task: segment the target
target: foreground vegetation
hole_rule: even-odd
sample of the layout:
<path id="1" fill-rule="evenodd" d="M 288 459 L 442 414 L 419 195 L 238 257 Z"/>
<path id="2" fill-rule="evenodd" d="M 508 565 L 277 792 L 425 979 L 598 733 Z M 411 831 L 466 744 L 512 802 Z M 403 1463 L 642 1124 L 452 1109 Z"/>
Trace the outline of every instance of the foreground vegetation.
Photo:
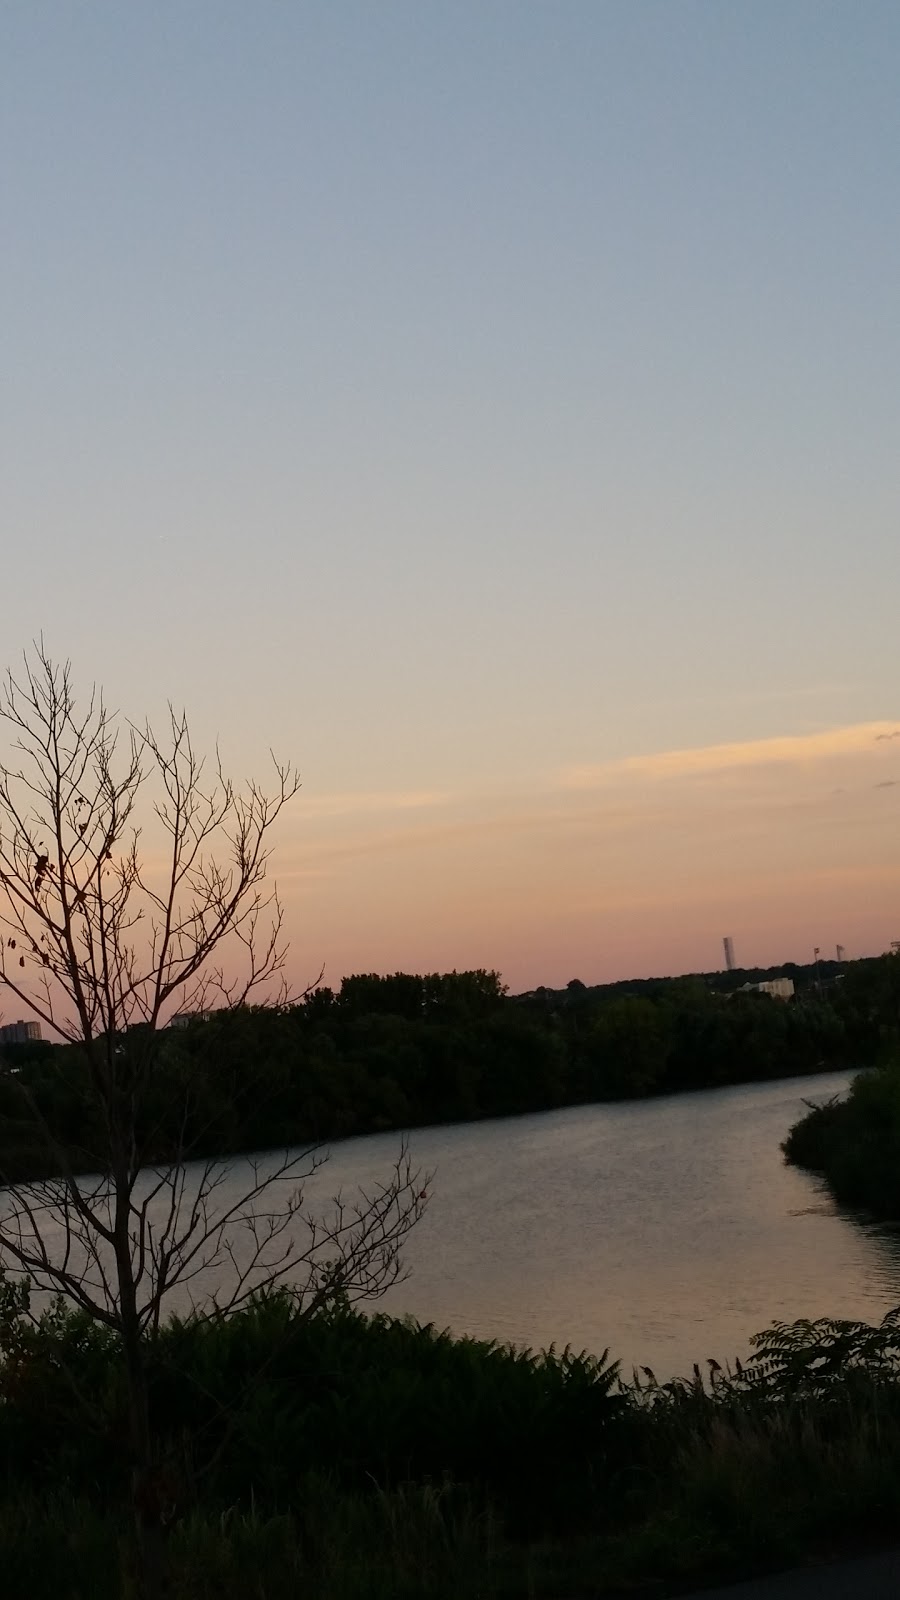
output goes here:
<path id="1" fill-rule="evenodd" d="M 623 1381 L 615 1363 L 565 1351 L 534 1355 L 379 1317 L 369 1319 L 341 1305 L 306 1321 L 289 1294 L 279 1291 L 225 1325 L 173 1321 L 155 1338 L 150 1351 L 159 1465 L 156 1477 L 170 1593 L 186 1600 L 280 1600 L 310 1594 L 324 1600 L 587 1595 L 720 1578 L 835 1550 L 894 1530 L 900 1506 L 900 1322 L 895 1312 L 877 1329 L 833 1322 L 776 1327 L 758 1338 L 752 1363 L 728 1372 L 708 1362 L 685 1380 L 659 1385 L 647 1370 Z M 58 1308 L 32 1327 L 23 1319 L 21 1292 L 5 1285 L 0 1323 L 0 1550 L 6 1591 L 39 1599 L 127 1595 L 128 1492 L 118 1357 L 109 1334 Z"/>
<path id="2" fill-rule="evenodd" d="M 856 962 L 837 983 L 831 967 L 792 970 L 798 995 L 789 1005 L 757 993 L 734 992 L 755 973 L 626 983 L 591 989 L 574 980 L 564 990 L 509 997 L 496 972 L 348 977 L 337 992 L 321 987 L 289 1008 L 245 1007 L 170 1028 L 158 1036 L 152 1076 L 138 1110 L 136 1133 L 145 1160 L 167 1160 L 179 1145 L 197 1154 L 215 1154 L 331 1139 L 391 1129 L 782 1077 L 874 1062 L 884 1049 L 885 1028 L 900 1009 L 876 962 Z M 44 1174 L 49 1160 L 47 1128 L 67 1147 L 75 1171 L 104 1169 L 104 1127 L 81 1046 L 9 1046 L 5 1064 L 17 1070 L 0 1075 L 0 1175 L 8 1181 Z M 139 1026 L 120 1036 L 117 1057 L 142 1046 Z"/>

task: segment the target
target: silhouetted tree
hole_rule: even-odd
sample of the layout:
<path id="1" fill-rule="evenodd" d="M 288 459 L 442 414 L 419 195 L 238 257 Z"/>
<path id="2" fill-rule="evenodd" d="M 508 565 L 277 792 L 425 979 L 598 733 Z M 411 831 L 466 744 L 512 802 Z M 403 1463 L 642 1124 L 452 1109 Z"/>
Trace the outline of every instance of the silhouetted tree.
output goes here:
<path id="1" fill-rule="evenodd" d="M 326 1219 L 304 1206 L 303 1183 L 322 1162 L 314 1150 L 251 1162 L 248 1182 L 235 1194 L 226 1186 L 227 1166 L 216 1158 L 188 1165 L 197 1141 L 191 1074 L 166 1080 L 181 1105 L 165 1107 L 167 1124 L 181 1130 L 165 1162 L 146 1170 L 155 1135 L 146 1107 L 156 1104 L 160 1032 L 172 1012 L 240 1008 L 256 993 L 284 1000 L 282 914 L 276 892 L 265 885 L 272 827 L 300 785 L 294 769 L 275 763 L 272 789 L 234 786 L 217 760 L 208 768 L 195 754 L 185 716 L 171 712 L 165 735 L 117 722 L 96 690 L 82 707 L 73 693 L 70 667 L 54 665 L 41 644 L 19 679 L 8 673 L 0 700 L 0 719 L 11 737 L 12 752 L 0 765 L 0 983 L 74 1049 L 55 1051 L 60 1071 L 76 1075 L 92 1143 L 93 1176 L 77 1175 L 64 1131 L 45 1113 L 25 1074 L 5 1083 L 44 1153 L 49 1178 L 8 1184 L 0 1211 L 0 1261 L 25 1271 L 38 1288 L 61 1293 L 116 1335 L 122 1355 L 145 1592 L 152 1593 L 159 1515 L 146 1360 L 169 1292 L 215 1274 L 218 1287 L 204 1301 L 205 1316 L 224 1317 L 260 1289 L 290 1274 L 309 1313 L 333 1298 L 377 1295 L 398 1273 L 398 1247 L 422 1209 L 424 1194 L 404 1152 L 383 1184 L 351 1203 L 338 1198 Z"/>

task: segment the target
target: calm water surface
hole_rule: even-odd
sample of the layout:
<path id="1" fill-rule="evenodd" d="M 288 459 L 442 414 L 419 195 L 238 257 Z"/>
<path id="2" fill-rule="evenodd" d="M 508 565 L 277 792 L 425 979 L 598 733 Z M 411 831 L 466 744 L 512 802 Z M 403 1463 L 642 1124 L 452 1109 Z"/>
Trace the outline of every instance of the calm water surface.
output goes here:
<path id="1" fill-rule="evenodd" d="M 845 1088 L 850 1076 L 830 1074 L 646 1101 L 580 1107 L 510 1119 L 413 1131 L 409 1140 L 414 1161 L 435 1172 L 430 1206 L 404 1250 L 411 1276 L 386 1296 L 382 1307 L 464 1333 L 538 1346 L 569 1343 L 653 1367 L 659 1376 L 688 1371 L 695 1360 L 746 1355 L 749 1336 L 772 1320 L 831 1315 L 874 1321 L 900 1300 L 900 1239 L 839 1214 L 818 1179 L 784 1164 L 779 1145 L 807 1099 L 820 1101 Z M 325 1193 L 383 1178 L 398 1150 L 398 1134 L 352 1140 L 335 1146 L 324 1177 Z"/>
<path id="2" fill-rule="evenodd" d="M 846 1088 L 850 1076 L 830 1074 L 645 1101 L 583 1107 L 502 1120 L 412 1131 L 408 1141 L 414 1163 L 433 1174 L 429 1207 L 404 1248 L 409 1275 L 379 1303 L 387 1310 L 467 1334 L 541 1347 L 553 1342 L 599 1352 L 606 1348 L 625 1365 L 650 1365 L 660 1378 L 689 1371 L 694 1361 L 747 1355 L 749 1337 L 772 1320 L 829 1315 L 875 1321 L 900 1300 L 900 1235 L 839 1214 L 820 1180 L 784 1164 L 779 1145 L 808 1100 L 821 1101 Z M 341 1142 L 306 1190 L 307 1208 L 324 1213 L 335 1191 L 370 1188 L 388 1177 L 401 1143 L 398 1133 Z M 238 1200 L 252 1181 L 247 1160 L 238 1158 L 217 1195 L 220 1209 Z M 190 1286 L 202 1298 L 217 1285 L 213 1268 Z M 169 1309 L 187 1309 L 188 1289 L 171 1293 Z M 49 1246 L 56 1255 L 65 1247 L 62 1232 Z"/>

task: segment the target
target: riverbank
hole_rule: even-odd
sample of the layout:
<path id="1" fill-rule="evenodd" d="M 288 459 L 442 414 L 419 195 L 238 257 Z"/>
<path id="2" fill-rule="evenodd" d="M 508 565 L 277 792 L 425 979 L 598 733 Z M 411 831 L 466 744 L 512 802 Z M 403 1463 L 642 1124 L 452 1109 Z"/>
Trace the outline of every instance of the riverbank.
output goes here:
<path id="1" fill-rule="evenodd" d="M 900 1368 L 896 1324 L 868 1330 L 826 1323 L 776 1329 L 758 1340 L 754 1365 L 731 1373 L 705 1361 L 688 1380 L 659 1386 L 647 1371 L 624 1380 L 611 1360 L 558 1352 L 536 1356 L 341 1308 L 305 1322 L 288 1296 L 277 1295 L 221 1328 L 192 1322 L 169 1325 L 147 1348 L 172 1594 L 183 1600 L 237 1600 L 252 1592 L 273 1600 L 314 1592 L 319 1600 L 494 1600 L 575 1594 L 664 1593 L 778 1567 L 889 1532 L 900 1509 Z M 72 1316 L 48 1320 L 35 1332 L 6 1316 L 0 1341 L 0 1555 L 8 1590 L 38 1600 L 67 1596 L 118 1597 L 129 1512 L 116 1350 L 106 1335 Z"/>
<path id="2" fill-rule="evenodd" d="M 839 1203 L 866 1210 L 873 1217 L 894 1223 L 900 1222 L 900 1064 L 894 1063 L 856 1077 L 846 1098 L 829 1100 L 826 1104 L 812 1108 L 791 1129 L 784 1144 L 785 1156 L 794 1164 L 822 1175 Z"/>
<path id="3" fill-rule="evenodd" d="M 677 1093 L 856 1067 L 871 1061 L 878 1040 L 869 1020 L 867 963 L 856 963 L 843 984 L 826 991 L 808 985 L 788 1004 L 761 993 L 718 986 L 741 975 L 646 981 L 593 988 L 572 981 L 565 990 L 509 996 L 496 972 L 346 978 L 338 993 L 321 987 L 293 1006 L 247 1008 L 188 1019 L 156 1036 L 153 1071 L 142 1093 L 137 1139 L 145 1163 L 339 1140 L 361 1135 Z M 0 1079 L 0 1179 L 16 1182 L 57 1172 L 60 1158 L 47 1132 L 61 1140 L 75 1171 L 103 1168 L 104 1141 L 87 1063 L 79 1047 L 32 1044 L 7 1047 Z M 116 1042 L 117 1057 L 144 1050 L 147 1042 L 138 1026 Z"/>

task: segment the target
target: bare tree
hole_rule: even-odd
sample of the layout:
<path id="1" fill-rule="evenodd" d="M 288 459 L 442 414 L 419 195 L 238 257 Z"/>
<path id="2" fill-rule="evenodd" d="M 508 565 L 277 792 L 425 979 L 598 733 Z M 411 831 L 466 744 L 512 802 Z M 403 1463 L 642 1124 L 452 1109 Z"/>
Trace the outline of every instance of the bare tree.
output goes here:
<path id="1" fill-rule="evenodd" d="M 173 1288 L 197 1297 L 205 1315 L 224 1316 L 245 1304 L 253 1292 L 289 1277 L 310 1314 L 339 1293 L 354 1298 L 379 1295 L 399 1275 L 398 1249 L 426 1203 L 423 1185 L 404 1150 L 382 1184 L 347 1203 L 338 1195 L 325 1216 L 304 1202 L 304 1185 L 324 1159 L 314 1149 L 257 1160 L 239 1190 L 226 1159 L 190 1162 L 197 1143 L 184 1108 L 166 1106 L 166 1125 L 177 1129 L 163 1163 L 151 1158 L 160 1128 L 147 1125 L 147 1108 L 158 1089 L 160 1031 L 173 1012 L 239 1007 L 256 995 L 285 1004 L 282 906 L 265 881 L 273 826 L 300 786 L 294 769 L 275 763 L 272 789 L 234 787 L 217 759 L 208 767 L 195 755 L 185 717 L 172 712 L 164 741 L 147 726 L 122 725 L 96 691 L 79 707 L 68 666 L 55 665 L 41 644 L 19 678 L 8 673 L 0 697 L 0 719 L 10 736 L 11 752 L 0 766 L 0 983 L 75 1051 L 59 1051 L 66 1064 L 79 1058 L 97 1146 L 92 1176 L 76 1173 L 70 1148 L 22 1074 L 15 1088 L 46 1153 L 47 1177 L 8 1183 L 0 1201 L 0 1261 L 27 1273 L 37 1288 L 58 1292 L 118 1335 L 126 1373 L 131 1449 L 138 1486 L 153 1469 L 153 1431 L 148 1409 L 146 1352 Z"/>

